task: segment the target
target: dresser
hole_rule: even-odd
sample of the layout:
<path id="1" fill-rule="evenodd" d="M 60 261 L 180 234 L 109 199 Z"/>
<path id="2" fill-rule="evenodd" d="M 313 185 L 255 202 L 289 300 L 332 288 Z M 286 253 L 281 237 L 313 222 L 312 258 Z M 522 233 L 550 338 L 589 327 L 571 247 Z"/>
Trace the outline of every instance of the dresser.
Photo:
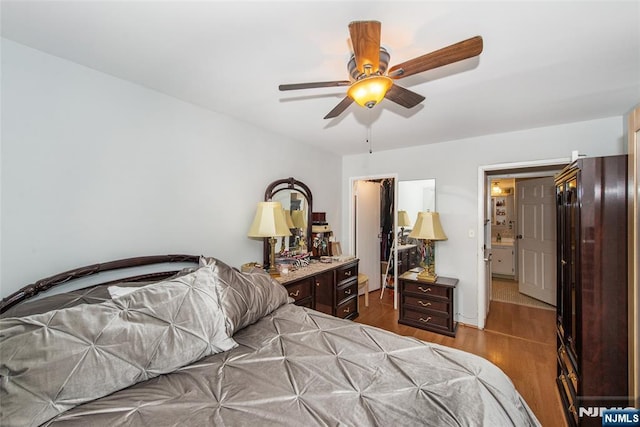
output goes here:
<path id="1" fill-rule="evenodd" d="M 457 324 L 454 319 L 454 291 L 459 279 L 439 276 L 435 283 L 430 283 L 418 280 L 416 272 L 408 271 L 399 276 L 400 308 L 398 323 L 454 337 L 456 336 Z"/>
<path id="2" fill-rule="evenodd" d="M 628 407 L 628 402 L 627 257 L 627 156 L 616 156 L 579 159 L 556 177 L 557 241 L 557 373 L 556 381 L 566 417 L 570 426 L 602 426 L 599 408 Z"/>
<path id="3" fill-rule="evenodd" d="M 324 263 L 316 262 L 275 279 L 287 289 L 289 296 L 295 299 L 295 304 L 307 307 L 331 315 L 342 318 L 353 319 L 358 316 L 358 259 L 350 259 L 341 261 L 335 261 L 331 263 Z"/>
<path id="4" fill-rule="evenodd" d="M 402 274 L 407 271 L 418 266 L 419 265 L 418 256 L 417 246 L 414 244 L 408 244 L 404 245 L 399 245 L 397 249 L 398 253 L 398 275 Z"/>

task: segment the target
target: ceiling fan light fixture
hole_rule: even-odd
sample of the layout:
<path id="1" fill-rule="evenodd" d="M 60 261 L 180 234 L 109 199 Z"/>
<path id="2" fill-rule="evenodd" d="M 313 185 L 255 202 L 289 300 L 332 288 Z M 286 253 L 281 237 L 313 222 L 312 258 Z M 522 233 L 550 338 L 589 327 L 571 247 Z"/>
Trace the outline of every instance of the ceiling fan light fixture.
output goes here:
<path id="1" fill-rule="evenodd" d="M 389 90 L 393 83 L 389 77 L 377 75 L 373 75 L 354 82 L 349 88 L 346 94 L 355 101 L 359 105 L 364 107 L 371 108 L 381 101 L 385 96 L 387 91 Z"/>

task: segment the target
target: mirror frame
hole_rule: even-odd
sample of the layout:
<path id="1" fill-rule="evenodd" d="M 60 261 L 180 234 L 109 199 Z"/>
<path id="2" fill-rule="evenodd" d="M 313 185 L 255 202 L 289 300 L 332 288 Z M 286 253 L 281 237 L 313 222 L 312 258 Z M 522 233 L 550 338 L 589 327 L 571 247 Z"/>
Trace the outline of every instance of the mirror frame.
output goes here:
<path id="1" fill-rule="evenodd" d="M 308 186 L 292 177 L 289 178 L 277 180 L 268 185 L 265 191 L 264 201 L 271 201 L 272 199 L 278 192 L 286 190 L 292 190 L 301 193 L 305 198 L 308 204 L 306 238 L 307 240 L 307 249 L 310 243 L 312 227 L 312 193 Z M 264 240 L 263 255 L 263 264 L 265 268 L 269 268 L 269 260 L 270 254 L 269 239 L 265 238 Z"/>

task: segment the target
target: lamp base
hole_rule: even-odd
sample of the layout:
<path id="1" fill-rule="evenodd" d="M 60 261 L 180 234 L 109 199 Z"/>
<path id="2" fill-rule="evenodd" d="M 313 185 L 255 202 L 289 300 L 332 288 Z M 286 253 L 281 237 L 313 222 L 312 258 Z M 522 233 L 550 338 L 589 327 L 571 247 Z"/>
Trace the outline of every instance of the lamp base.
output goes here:
<path id="1" fill-rule="evenodd" d="M 437 277 L 438 277 L 435 273 L 431 273 L 427 270 L 429 269 L 424 269 L 423 271 L 417 274 L 416 279 L 420 281 L 431 283 L 433 283 L 437 281 Z"/>
<path id="2" fill-rule="evenodd" d="M 280 277 L 280 273 L 278 269 L 276 268 L 274 263 L 272 263 L 268 269 L 266 271 L 272 278 L 276 278 Z"/>

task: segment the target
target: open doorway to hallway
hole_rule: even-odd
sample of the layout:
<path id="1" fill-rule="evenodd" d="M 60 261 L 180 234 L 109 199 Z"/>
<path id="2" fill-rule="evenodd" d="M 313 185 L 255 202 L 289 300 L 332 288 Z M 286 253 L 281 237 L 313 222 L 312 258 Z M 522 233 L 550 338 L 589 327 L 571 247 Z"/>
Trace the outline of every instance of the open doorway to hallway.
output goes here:
<path id="1" fill-rule="evenodd" d="M 495 301 L 553 310 L 555 309 L 556 299 L 555 273 L 556 265 L 555 189 L 553 176 L 532 176 L 530 171 L 525 177 L 517 173 L 509 177 L 491 177 L 489 182 L 491 198 L 491 215 L 487 226 L 490 227 L 491 243 L 491 301 Z M 541 171 L 543 175 L 551 172 Z"/>
<path id="2" fill-rule="evenodd" d="M 484 328 L 491 311 L 491 301 L 554 311 L 555 299 L 555 255 L 555 203 L 553 177 L 570 161 L 562 159 L 527 163 L 486 166 L 479 169 L 482 208 L 479 223 L 483 227 L 484 251 L 478 282 L 479 294 L 479 327 Z"/>

